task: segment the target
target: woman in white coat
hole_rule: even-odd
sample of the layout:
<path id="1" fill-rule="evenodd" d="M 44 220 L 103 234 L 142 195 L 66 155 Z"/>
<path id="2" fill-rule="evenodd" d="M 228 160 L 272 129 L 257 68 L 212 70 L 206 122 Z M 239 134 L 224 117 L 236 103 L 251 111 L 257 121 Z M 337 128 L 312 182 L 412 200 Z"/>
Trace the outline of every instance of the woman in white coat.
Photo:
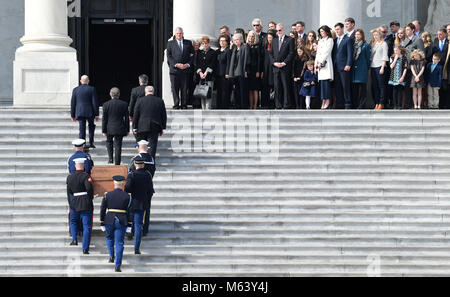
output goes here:
<path id="1" fill-rule="evenodd" d="M 318 73 L 318 77 L 320 84 L 320 91 L 322 103 L 322 109 L 329 109 L 331 101 L 331 83 L 334 79 L 334 71 L 333 67 L 332 54 L 334 43 L 332 36 L 331 29 L 325 25 L 318 30 L 319 34 L 319 40 L 317 52 L 315 61 L 315 65 L 316 73 Z"/>

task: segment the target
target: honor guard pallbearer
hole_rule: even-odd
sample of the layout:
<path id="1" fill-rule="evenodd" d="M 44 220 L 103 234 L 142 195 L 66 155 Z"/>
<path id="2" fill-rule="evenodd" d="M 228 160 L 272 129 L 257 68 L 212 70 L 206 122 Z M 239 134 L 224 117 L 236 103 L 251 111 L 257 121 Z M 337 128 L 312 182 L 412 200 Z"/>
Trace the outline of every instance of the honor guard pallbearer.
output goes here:
<path id="1" fill-rule="evenodd" d="M 86 159 L 85 163 L 84 170 L 86 173 L 91 174 L 91 171 L 94 165 L 94 163 L 91 156 L 90 155 L 87 151 L 88 150 L 85 146 L 86 142 L 84 139 L 77 139 L 72 142 L 72 144 L 75 152 L 68 160 L 68 170 L 70 174 L 74 173 L 76 171 L 75 167 L 75 163 L 74 160 L 80 158 L 84 158 Z"/>
<path id="2" fill-rule="evenodd" d="M 84 171 L 85 158 L 74 159 L 76 171 L 67 177 L 67 194 L 70 211 L 70 228 L 72 237 L 72 241 L 71 245 L 78 245 L 77 239 L 78 227 L 81 221 L 83 228 L 83 239 L 82 246 L 83 254 L 89 254 L 89 248 L 91 236 L 93 215 L 93 186 L 91 177 Z"/>
<path id="3" fill-rule="evenodd" d="M 125 193 L 122 189 L 125 177 L 121 176 L 113 176 L 114 186 L 114 191 L 105 194 L 101 204 L 100 217 L 101 227 L 102 231 L 106 232 L 106 242 L 109 254 L 109 263 L 115 263 L 115 272 L 121 272 L 121 268 L 124 246 L 124 242 L 125 232 L 130 233 L 132 224 L 132 213 L 130 212 L 131 198 L 129 194 Z"/>
<path id="4" fill-rule="evenodd" d="M 146 231 L 143 227 L 145 221 L 146 213 L 149 220 L 150 215 L 149 215 L 152 196 L 154 192 L 152 178 L 151 174 L 145 170 L 145 159 L 141 157 L 137 157 L 135 160 L 136 171 L 128 174 L 127 181 L 125 187 L 125 191 L 131 194 L 132 200 L 132 211 L 134 214 L 134 224 L 135 240 L 134 242 L 135 254 L 140 254 L 140 247 L 142 234 L 148 232 L 148 224 Z"/>

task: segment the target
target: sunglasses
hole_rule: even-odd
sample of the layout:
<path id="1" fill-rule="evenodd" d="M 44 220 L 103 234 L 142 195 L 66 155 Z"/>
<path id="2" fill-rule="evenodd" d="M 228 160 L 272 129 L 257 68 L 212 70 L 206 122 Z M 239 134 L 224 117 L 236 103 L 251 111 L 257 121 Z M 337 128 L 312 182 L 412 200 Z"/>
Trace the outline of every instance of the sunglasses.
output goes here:
<path id="1" fill-rule="evenodd" d="M 253 24 L 253 27 L 259 27 L 261 25 L 259 24 Z"/>

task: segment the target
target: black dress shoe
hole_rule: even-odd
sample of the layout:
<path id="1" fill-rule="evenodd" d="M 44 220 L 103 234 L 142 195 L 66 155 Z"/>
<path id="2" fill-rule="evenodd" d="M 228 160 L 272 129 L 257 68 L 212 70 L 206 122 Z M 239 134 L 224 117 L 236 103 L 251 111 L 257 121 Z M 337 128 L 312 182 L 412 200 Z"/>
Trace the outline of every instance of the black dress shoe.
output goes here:
<path id="1" fill-rule="evenodd" d="M 69 244 L 72 246 L 74 246 L 78 245 L 78 242 L 77 241 L 73 241 Z"/>
<path id="2" fill-rule="evenodd" d="M 135 252 L 134 252 L 136 255 L 140 255 L 141 254 L 140 250 L 135 250 Z"/>
<path id="3" fill-rule="evenodd" d="M 83 250 L 83 254 L 89 254 L 89 251 L 87 250 Z"/>
<path id="4" fill-rule="evenodd" d="M 114 263 L 115 260 L 114 257 L 113 258 L 109 258 L 109 262 L 108 260 L 109 263 Z"/>
<path id="5" fill-rule="evenodd" d="M 120 265 L 119 267 L 115 267 L 115 272 L 121 272 Z"/>
<path id="6" fill-rule="evenodd" d="M 180 109 L 180 106 L 173 106 L 173 109 L 178 110 Z"/>
<path id="7" fill-rule="evenodd" d="M 187 106 L 182 106 L 181 109 L 183 110 L 187 109 Z"/>
<path id="8" fill-rule="evenodd" d="M 92 143 L 93 144 L 89 144 L 89 148 L 96 148 L 96 146 Z"/>

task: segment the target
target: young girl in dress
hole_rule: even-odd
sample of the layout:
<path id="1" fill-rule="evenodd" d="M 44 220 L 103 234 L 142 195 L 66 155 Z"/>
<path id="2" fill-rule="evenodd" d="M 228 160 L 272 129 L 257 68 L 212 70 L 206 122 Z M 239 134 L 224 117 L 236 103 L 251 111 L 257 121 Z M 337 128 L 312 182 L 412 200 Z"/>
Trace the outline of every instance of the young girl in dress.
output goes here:
<path id="1" fill-rule="evenodd" d="M 412 78 L 410 87 L 413 89 L 413 100 L 415 109 L 421 109 L 422 101 L 422 90 L 425 85 L 424 75 L 425 67 L 425 57 L 424 53 L 420 50 L 414 50 L 411 55 L 411 61 L 410 66 L 412 74 Z"/>
<path id="2" fill-rule="evenodd" d="M 397 110 L 401 109 L 404 88 L 406 84 L 405 80 L 408 68 L 408 62 L 406 49 L 397 44 L 394 49 L 394 53 L 390 59 L 390 65 L 391 71 L 390 76 L 389 85 L 391 85 L 393 89 L 393 101 L 394 109 Z"/>
<path id="3" fill-rule="evenodd" d="M 306 64 L 307 65 L 307 69 L 304 74 L 303 84 L 300 93 L 301 96 L 305 96 L 306 108 L 308 110 L 310 109 L 311 103 L 311 98 L 317 96 L 316 92 L 316 88 L 318 81 L 318 76 L 315 72 L 314 70 L 314 66 L 315 62 L 313 60 L 309 60 Z"/>
<path id="4" fill-rule="evenodd" d="M 295 99 L 296 108 L 299 109 L 304 109 L 305 105 L 303 103 L 303 98 L 299 95 L 302 85 L 303 77 L 306 67 L 306 63 L 309 59 L 309 56 L 306 50 L 302 47 L 298 47 L 297 50 L 297 54 L 294 60 L 294 72 L 293 70 L 294 77 Z"/>

